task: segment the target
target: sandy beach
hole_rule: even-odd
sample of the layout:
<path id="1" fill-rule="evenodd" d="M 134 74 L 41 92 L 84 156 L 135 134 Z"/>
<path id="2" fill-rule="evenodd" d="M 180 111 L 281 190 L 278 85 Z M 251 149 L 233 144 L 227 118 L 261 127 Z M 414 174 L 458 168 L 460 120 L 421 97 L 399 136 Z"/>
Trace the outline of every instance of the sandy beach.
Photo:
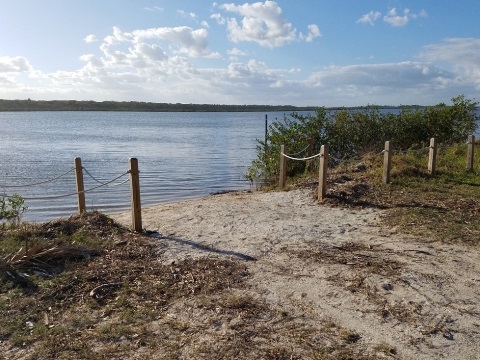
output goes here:
<path id="1" fill-rule="evenodd" d="M 357 342 L 375 356 L 404 359 L 477 359 L 480 352 L 480 255 L 479 249 L 464 245 L 450 245 L 412 237 L 382 225 L 383 210 L 368 208 L 341 208 L 318 204 L 311 189 L 300 189 L 286 192 L 234 192 L 187 201 L 144 208 L 142 212 L 143 227 L 150 232 L 162 255 L 159 260 L 170 264 L 186 258 L 198 258 L 203 257 L 233 259 L 244 262 L 252 276 L 248 281 L 253 292 L 272 306 L 284 309 L 304 322 L 320 327 L 331 322 L 349 330 Z M 130 213 L 111 215 L 117 221 L 128 226 L 131 222 Z"/>

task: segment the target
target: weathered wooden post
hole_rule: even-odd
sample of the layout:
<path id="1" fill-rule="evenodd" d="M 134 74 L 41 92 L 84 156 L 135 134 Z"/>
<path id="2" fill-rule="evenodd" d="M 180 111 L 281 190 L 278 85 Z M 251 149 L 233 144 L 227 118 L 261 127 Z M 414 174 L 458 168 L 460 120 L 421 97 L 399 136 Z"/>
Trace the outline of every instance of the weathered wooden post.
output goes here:
<path id="1" fill-rule="evenodd" d="M 429 154 L 428 169 L 428 173 L 433 176 L 436 170 L 436 166 L 437 146 L 437 142 L 435 138 L 431 138 L 430 143 Z"/>
<path id="2" fill-rule="evenodd" d="M 386 141 L 385 144 L 384 155 L 383 176 L 383 181 L 385 184 L 389 184 L 390 182 L 391 160 L 392 156 L 391 145 L 390 141 Z"/>
<path id="3" fill-rule="evenodd" d="M 475 136 L 473 135 L 468 135 L 467 144 L 467 171 L 473 171 L 474 165 L 474 154 Z"/>
<path id="4" fill-rule="evenodd" d="M 279 189 L 281 190 L 284 188 L 286 180 L 286 157 L 283 155 L 286 153 L 286 149 L 285 145 L 281 145 L 280 156 L 280 165 L 279 184 Z"/>
<path id="5" fill-rule="evenodd" d="M 82 159 L 78 157 L 74 159 L 74 164 L 76 176 L 76 188 L 77 194 L 78 210 L 79 214 L 81 214 L 86 211 L 85 198 L 84 186 L 83 171 L 81 160 Z"/>
<path id="6" fill-rule="evenodd" d="M 135 158 L 130 158 L 129 161 L 130 183 L 131 191 L 132 219 L 132 229 L 137 232 L 141 232 L 142 230 L 141 202 L 140 197 L 140 184 L 139 179 L 138 160 Z"/>
<path id="7" fill-rule="evenodd" d="M 328 164 L 328 146 L 326 145 L 322 145 L 320 150 L 319 171 L 319 176 L 318 197 L 318 201 L 322 202 L 324 199 L 326 195 L 327 176 Z"/>

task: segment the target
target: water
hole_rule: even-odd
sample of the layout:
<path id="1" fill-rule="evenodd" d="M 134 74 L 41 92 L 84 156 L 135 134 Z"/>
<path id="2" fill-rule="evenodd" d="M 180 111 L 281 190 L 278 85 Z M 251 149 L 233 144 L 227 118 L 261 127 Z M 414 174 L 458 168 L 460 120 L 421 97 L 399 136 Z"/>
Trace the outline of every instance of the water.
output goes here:
<path id="1" fill-rule="evenodd" d="M 29 112 L 9 113 L 0 113 L 1 140 L 0 145 L 0 194 L 10 195 L 17 191 L 25 199 L 29 209 L 23 217 L 29 221 L 44 221 L 76 213 L 77 201 L 76 195 L 55 199 L 51 197 L 75 193 L 75 175 L 73 171 L 55 181 L 33 187 L 21 186 L 17 188 L 5 187 L 9 185 L 25 185 L 53 178 L 72 169 L 75 157 L 80 157 L 84 168 L 89 173 L 84 172 L 85 189 L 89 189 L 123 174 L 127 171 L 129 158 L 136 157 L 139 163 L 142 206 L 204 196 L 214 192 L 250 188 L 243 176 L 246 168 L 256 156 L 256 139 L 264 139 L 266 113 L 141 113 L 119 112 Z M 85 193 L 87 209 L 110 213 L 130 208 L 130 192 L 128 179 L 127 173 L 109 186 Z M 268 113 L 268 120 L 283 117 L 283 113 Z"/>

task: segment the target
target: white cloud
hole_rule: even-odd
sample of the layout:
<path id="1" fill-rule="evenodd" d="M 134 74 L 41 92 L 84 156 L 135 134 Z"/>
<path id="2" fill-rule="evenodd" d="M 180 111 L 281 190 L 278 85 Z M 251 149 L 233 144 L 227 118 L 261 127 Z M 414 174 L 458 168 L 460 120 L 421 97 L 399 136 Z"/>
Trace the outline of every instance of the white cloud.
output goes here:
<path id="1" fill-rule="evenodd" d="M 92 43 L 98 41 L 98 39 L 95 35 L 91 34 L 87 36 L 83 39 L 86 43 Z"/>
<path id="2" fill-rule="evenodd" d="M 19 56 L 15 57 L 8 57 L 2 56 L 4 57 L 0 57 L 0 73 L 20 73 L 32 71 L 32 67 L 27 59 Z"/>
<path id="3" fill-rule="evenodd" d="M 309 81 L 316 86 L 343 85 L 347 84 L 357 86 L 361 86 L 391 88 L 401 88 L 416 87 L 431 83 L 431 81 L 438 78 L 451 79 L 455 77 L 451 74 L 439 68 L 426 63 L 416 62 L 402 62 L 400 63 L 372 64 L 367 64 L 343 66 L 332 66 L 311 75 Z"/>
<path id="4" fill-rule="evenodd" d="M 318 26 L 314 24 L 310 24 L 312 25 L 308 25 L 309 32 L 305 38 L 303 35 L 302 33 L 301 35 L 302 40 L 304 38 L 306 42 L 310 42 L 317 37 L 321 37 L 321 33 Z"/>
<path id="5" fill-rule="evenodd" d="M 427 12 L 425 10 L 421 10 L 418 14 L 412 13 L 407 8 L 403 10 L 403 15 L 399 15 L 397 12 L 397 8 L 391 8 L 383 18 L 383 21 L 395 27 L 401 27 L 407 25 L 411 19 L 416 19 L 427 16 Z M 357 23 L 362 24 L 368 24 L 373 26 L 377 20 L 382 16 L 381 12 L 372 10 L 368 13 L 360 17 L 357 21 Z"/>
<path id="6" fill-rule="evenodd" d="M 421 17 L 425 17 L 427 16 L 427 12 L 425 10 L 421 10 L 419 14 L 412 13 L 407 8 L 403 10 L 403 16 L 397 14 L 397 8 L 393 8 L 388 11 L 388 12 L 386 16 L 384 16 L 383 20 L 392 26 L 397 27 L 399 27 L 407 25 L 411 18 L 412 19 L 417 19 Z"/>
<path id="7" fill-rule="evenodd" d="M 152 7 L 145 7 L 144 9 L 148 11 L 157 12 L 163 12 L 164 10 L 164 8 L 158 6 L 154 6 Z"/>
<path id="8" fill-rule="evenodd" d="M 194 19 L 198 18 L 197 17 L 197 15 L 195 13 L 191 12 L 187 12 L 183 10 L 177 10 L 178 13 L 184 17 L 188 17 Z"/>
<path id="9" fill-rule="evenodd" d="M 272 48 L 282 46 L 296 40 L 296 30 L 291 23 L 284 19 L 282 10 L 275 1 L 265 1 L 265 3 L 258 2 L 252 4 L 246 3 L 242 5 L 228 4 L 219 5 L 221 9 L 238 14 L 244 17 L 239 21 L 235 18 L 228 18 L 226 21 L 229 37 L 234 42 L 248 41 L 255 42 L 262 46 Z M 223 17 L 217 16 L 217 21 Z"/>
<path id="10" fill-rule="evenodd" d="M 218 24 L 222 25 L 226 24 L 226 20 L 221 14 L 217 13 L 210 15 L 210 18 L 216 20 Z"/>
<path id="11" fill-rule="evenodd" d="M 208 48 L 208 31 L 203 28 L 195 30 L 189 27 L 183 26 L 179 27 L 166 27 L 135 30 L 130 33 L 125 33 L 115 26 L 113 29 L 113 35 L 107 36 L 100 48 L 108 56 L 118 59 L 125 59 L 126 52 L 119 50 L 115 50 L 115 46 L 123 44 L 139 44 L 149 42 L 158 42 L 165 41 L 169 43 L 174 53 L 182 54 L 191 57 L 219 57 L 219 54 L 211 52 Z"/>
<path id="12" fill-rule="evenodd" d="M 238 56 L 243 56 L 248 55 L 245 52 L 240 50 L 241 49 L 235 48 L 233 48 L 227 51 L 228 56 L 229 55 Z"/>
<path id="13" fill-rule="evenodd" d="M 418 14 L 411 14 L 411 18 L 414 19 L 422 18 L 423 17 L 427 17 L 428 15 L 426 11 L 422 9 Z"/>
<path id="14" fill-rule="evenodd" d="M 445 62 L 451 64 L 460 75 L 466 79 L 470 79 L 476 84 L 477 88 L 480 88 L 480 38 L 448 38 L 443 40 L 442 43 L 425 46 L 420 56 L 421 59 L 433 62 Z"/>
<path id="15" fill-rule="evenodd" d="M 408 9 L 404 9 L 403 14 L 403 16 L 398 15 L 397 12 L 396 8 L 391 8 L 393 9 L 390 9 L 387 15 L 383 18 L 385 22 L 386 22 L 395 27 L 399 27 L 404 26 L 409 22 L 409 14 L 410 10 Z"/>
<path id="16" fill-rule="evenodd" d="M 382 14 L 378 11 L 370 11 L 370 12 L 364 15 L 359 19 L 358 18 L 357 23 L 365 24 L 369 24 L 372 26 L 373 26 L 375 22 L 381 15 Z"/>

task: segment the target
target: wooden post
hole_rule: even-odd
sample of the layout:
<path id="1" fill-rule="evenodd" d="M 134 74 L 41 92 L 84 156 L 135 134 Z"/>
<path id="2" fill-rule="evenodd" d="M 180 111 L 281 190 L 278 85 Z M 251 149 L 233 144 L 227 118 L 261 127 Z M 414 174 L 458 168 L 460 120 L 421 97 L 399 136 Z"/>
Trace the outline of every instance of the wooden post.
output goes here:
<path id="1" fill-rule="evenodd" d="M 467 146 L 467 171 L 473 171 L 474 165 L 474 152 L 475 136 L 473 135 L 468 135 Z"/>
<path id="2" fill-rule="evenodd" d="M 286 180 L 286 157 L 283 155 L 286 153 L 286 149 L 285 145 L 281 145 L 280 158 L 280 165 L 279 184 L 279 189 L 282 190 L 283 190 Z"/>
<path id="3" fill-rule="evenodd" d="M 428 173 L 433 176 L 436 170 L 436 166 L 437 146 L 437 142 L 435 138 L 431 138 L 430 143 L 429 157 L 428 166 Z"/>
<path id="4" fill-rule="evenodd" d="M 132 229 L 137 232 L 141 232 L 142 230 L 141 202 L 140 197 L 140 184 L 139 179 L 138 160 L 135 158 L 130 158 L 129 161 L 130 181 L 131 193 L 132 217 Z"/>
<path id="5" fill-rule="evenodd" d="M 319 173 L 318 199 L 321 203 L 324 199 L 326 195 L 327 176 L 328 164 L 328 146 L 326 145 L 322 145 L 320 150 Z"/>
<path id="6" fill-rule="evenodd" d="M 385 184 L 389 184 L 390 182 L 391 159 L 392 157 L 391 144 L 389 140 L 385 142 L 384 158 L 383 175 L 383 181 Z"/>
<path id="7" fill-rule="evenodd" d="M 85 198 L 84 186 L 83 171 L 81 160 L 82 159 L 78 157 L 74 159 L 74 164 L 76 176 L 76 188 L 77 194 L 78 210 L 79 214 L 81 214 L 86 211 Z"/>

